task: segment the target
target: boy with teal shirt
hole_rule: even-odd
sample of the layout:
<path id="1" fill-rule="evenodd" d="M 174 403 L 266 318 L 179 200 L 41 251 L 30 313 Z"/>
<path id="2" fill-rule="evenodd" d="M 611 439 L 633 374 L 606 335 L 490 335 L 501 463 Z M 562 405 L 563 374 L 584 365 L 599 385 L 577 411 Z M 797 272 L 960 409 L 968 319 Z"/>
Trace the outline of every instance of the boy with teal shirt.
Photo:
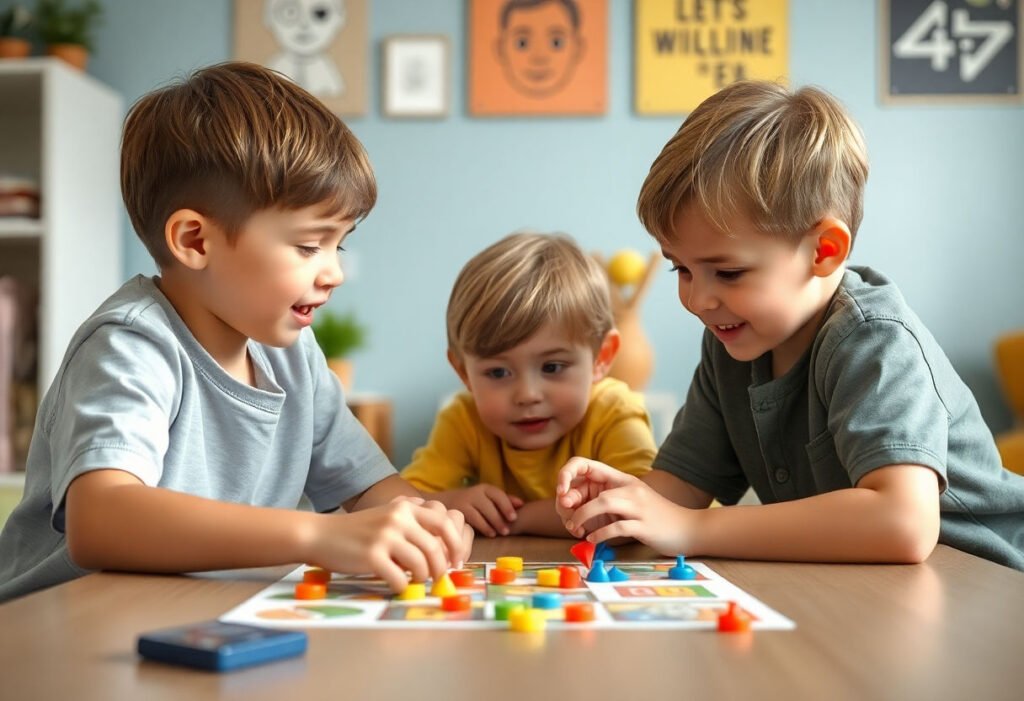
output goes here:
<path id="1" fill-rule="evenodd" d="M 362 146 L 340 119 L 284 76 L 253 64 L 227 63 L 200 70 L 184 80 L 143 97 L 127 115 L 122 143 L 122 191 L 133 225 L 160 269 L 160 276 L 130 279 L 78 329 L 39 411 L 28 459 L 25 494 L 0 535 L 0 602 L 95 571 L 184 572 L 308 562 L 334 571 L 377 574 L 398 592 L 410 581 L 440 575 L 467 558 L 472 537 L 461 513 L 427 500 L 404 482 L 345 405 L 341 386 L 327 367 L 309 328 L 316 310 L 344 280 L 337 256 L 342 242 L 376 202 L 376 181 Z M 316 512 L 294 509 L 305 494 Z"/>
<path id="2" fill-rule="evenodd" d="M 684 405 L 649 474 L 637 480 L 593 461 L 574 457 L 559 474 L 558 510 L 572 534 L 596 541 L 623 536 L 637 538 L 664 553 L 773 560 L 913 563 L 925 560 L 939 542 L 1024 571 L 1024 478 L 1005 469 L 972 394 L 891 280 L 870 268 L 846 265 L 861 220 L 868 165 L 861 132 L 837 101 L 819 89 L 805 88 L 793 93 L 773 83 L 750 81 L 732 84 L 706 101 L 692 113 L 655 161 L 640 194 L 637 212 L 677 274 L 680 303 L 706 325 L 701 358 Z M 750 486 L 764 505 L 706 509 L 712 499 L 733 505 Z"/>

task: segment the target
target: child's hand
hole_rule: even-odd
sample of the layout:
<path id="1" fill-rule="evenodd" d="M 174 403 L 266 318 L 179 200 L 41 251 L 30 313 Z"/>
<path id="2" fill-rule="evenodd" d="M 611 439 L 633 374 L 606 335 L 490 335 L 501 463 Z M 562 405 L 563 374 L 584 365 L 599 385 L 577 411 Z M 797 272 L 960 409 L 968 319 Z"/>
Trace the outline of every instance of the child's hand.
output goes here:
<path id="1" fill-rule="evenodd" d="M 556 490 L 556 508 L 571 535 L 594 542 L 599 542 L 622 537 L 633 538 L 646 544 L 665 555 L 673 555 L 688 551 L 695 519 L 692 511 L 676 504 L 661 496 L 641 480 L 602 463 L 575 456 L 560 470 Z"/>
<path id="2" fill-rule="evenodd" d="M 413 581 L 424 581 L 429 577 L 438 578 L 450 569 L 462 566 L 472 540 L 471 535 L 467 538 L 463 515 L 433 500 L 418 505 L 415 499 L 398 499 L 387 504 L 342 515 L 317 516 L 306 561 L 334 571 L 357 573 L 372 573 L 381 578 L 396 592 L 402 592 L 410 581 L 406 571 L 411 572 Z"/>
<path id="3" fill-rule="evenodd" d="M 458 510 L 465 515 L 466 522 L 475 530 L 488 537 L 494 537 L 498 535 L 509 535 L 511 522 L 517 519 L 517 511 L 524 503 L 521 498 L 507 494 L 497 487 L 487 484 L 479 484 L 471 487 L 453 490 L 434 495 L 450 508 Z"/>

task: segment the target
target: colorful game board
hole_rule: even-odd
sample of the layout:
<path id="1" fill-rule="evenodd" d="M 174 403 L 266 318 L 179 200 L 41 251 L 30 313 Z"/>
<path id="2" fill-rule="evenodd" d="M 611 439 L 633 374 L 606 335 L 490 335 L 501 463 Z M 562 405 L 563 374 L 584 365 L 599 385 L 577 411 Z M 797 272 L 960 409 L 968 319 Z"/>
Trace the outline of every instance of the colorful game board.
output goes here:
<path id="1" fill-rule="evenodd" d="M 702 563 L 691 563 L 697 577 L 687 581 L 668 579 L 669 562 L 621 562 L 616 566 L 629 575 L 629 581 L 601 583 L 582 581 L 580 588 L 570 589 L 537 586 L 536 571 L 574 563 L 526 563 L 512 584 L 489 584 L 489 575 L 494 563 L 473 563 L 465 566 L 476 574 L 474 585 L 457 590 L 472 597 L 471 610 L 454 612 L 442 611 L 439 598 L 429 596 L 415 601 L 398 600 L 381 580 L 368 576 L 333 574 L 327 585 L 327 597 L 319 600 L 296 600 L 295 585 L 303 579 L 304 566 L 299 568 L 221 617 L 221 621 L 265 626 L 298 627 L 508 629 L 508 621 L 495 619 L 495 602 L 520 599 L 528 605 L 535 592 L 560 593 L 563 602 L 584 601 L 594 602 L 595 621 L 583 623 L 565 623 L 562 608 L 548 612 L 547 629 L 598 628 L 716 629 L 718 617 L 732 601 L 751 618 L 752 630 L 786 630 L 796 628 L 793 622 L 734 585 Z M 584 576 L 588 570 L 575 564 Z"/>

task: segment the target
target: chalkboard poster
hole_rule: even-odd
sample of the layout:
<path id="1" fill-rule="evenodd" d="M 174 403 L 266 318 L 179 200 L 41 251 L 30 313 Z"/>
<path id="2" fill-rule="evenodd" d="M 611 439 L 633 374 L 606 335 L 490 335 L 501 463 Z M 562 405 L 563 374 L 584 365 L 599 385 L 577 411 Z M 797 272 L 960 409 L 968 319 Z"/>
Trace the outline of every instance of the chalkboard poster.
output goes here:
<path id="1" fill-rule="evenodd" d="M 1021 0 L 880 0 L 883 99 L 890 101 L 913 101 L 924 102 L 973 100 L 990 101 L 1017 101 L 1021 99 Z"/>

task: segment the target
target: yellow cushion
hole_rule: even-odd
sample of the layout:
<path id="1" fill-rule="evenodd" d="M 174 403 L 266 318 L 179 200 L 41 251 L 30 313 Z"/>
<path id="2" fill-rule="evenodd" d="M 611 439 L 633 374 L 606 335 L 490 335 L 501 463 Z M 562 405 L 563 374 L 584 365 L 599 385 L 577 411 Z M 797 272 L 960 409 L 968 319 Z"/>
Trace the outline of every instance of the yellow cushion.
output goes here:
<path id="1" fill-rule="evenodd" d="M 1006 468 L 1019 474 L 1024 474 L 1024 429 L 1019 429 L 1001 434 L 996 437 L 997 446 L 1003 463 Z"/>
<path id="2" fill-rule="evenodd" d="M 1024 331 L 1018 331 L 1000 336 L 995 343 L 995 355 L 997 375 L 1004 393 L 1018 423 L 1024 422 Z"/>

